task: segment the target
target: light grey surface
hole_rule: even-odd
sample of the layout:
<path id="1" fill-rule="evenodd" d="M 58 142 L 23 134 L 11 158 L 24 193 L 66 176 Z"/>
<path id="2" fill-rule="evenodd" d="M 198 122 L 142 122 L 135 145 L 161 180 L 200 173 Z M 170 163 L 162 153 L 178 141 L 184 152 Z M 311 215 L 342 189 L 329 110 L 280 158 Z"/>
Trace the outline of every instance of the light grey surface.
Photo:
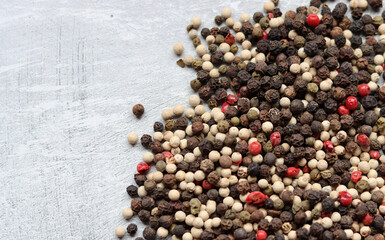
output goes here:
<path id="1" fill-rule="evenodd" d="M 61 1 L 43 0 L 37 1 L 25 0 L 2 1 L 0 24 L 0 175 L 0 239 L 113 239 L 115 226 L 129 224 L 121 217 L 121 210 L 130 203 L 124 188 L 132 183 L 136 165 L 145 151 L 139 145 L 132 147 L 127 144 L 126 137 L 129 132 L 134 131 L 140 135 L 152 132 L 153 121 L 160 120 L 161 110 L 179 103 L 187 104 L 188 95 L 192 93 L 188 83 L 195 75 L 193 70 L 179 68 L 175 63 L 178 58 L 172 52 L 172 45 L 179 40 L 185 45 L 185 52 L 191 52 L 193 48 L 185 29 L 191 17 L 202 16 L 204 26 L 212 27 L 214 16 L 220 13 L 221 7 L 231 6 L 236 19 L 245 11 L 251 15 L 257 10 L 262 10 L 263 1 L 254 1 L 162 1 L 158 0 L 148 1 L 105 1 L 73 0 Z M 140 121 L 132 116 L 131 107 L 140 101 L 147 109 Z M 284 11 L 288 9 L 288 1 L 281 1 L 280 6 Z"/>

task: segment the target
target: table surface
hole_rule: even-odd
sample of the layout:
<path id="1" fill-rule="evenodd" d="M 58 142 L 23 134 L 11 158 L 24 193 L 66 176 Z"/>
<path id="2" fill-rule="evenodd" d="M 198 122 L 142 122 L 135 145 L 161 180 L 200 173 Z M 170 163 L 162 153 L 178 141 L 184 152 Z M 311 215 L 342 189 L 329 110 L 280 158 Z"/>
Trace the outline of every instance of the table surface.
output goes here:
<path id="1" fill-rule="evenodd" d="M 145 150 L 138 144 L 134 147 L 130 146 L 126 139 L 129 132 L 137 132 L 139 136 L 145 133 L 153 133 L 152 126 L 154 121 L 161 120 L 160 114 L 162 109 L 179 104 L 187 105 L 189 95 L 193 93 L 189 86 L 189 81 L 196 76 L 192 69 L 183 69 L 175 65 L 178 57 L 173 54 L 172 47 L 175 42 L 183 42 L 186 53 L 193 53 L 193 47 L 185 29 L 192 16 L 201 16 L 204 26 L 210 27 L 214 25 L 213 20 L 223 7 L 232 7 L 235 20 L 245 11 L 251 15 L 257 10 L 262 10 L 263 4 L 262 0 L 232 1 L 164 1 L 112 0 L 108 1 L 72 0 L 61 1 L 41 0 L 10 0 L 2 2 L 0 22 L 0 181 L 2 185 L 0 189 L 0 239 L 115 239 L 114 230 L 116 226 L 128 224 L 121 215 L 122 208 L 129 206 L 130 200 L 125 191 L 126 186 L 134 183 L 133 178 L 135 168 Z M 145 105 L 145 113 L 141 119 L 136 119 L 130 109 L 137 103 Z M 306 3 L 301 1 L 281 1 L 279 7 L 284 11 Z M 144 226 L 139 225 L 140 234 Z"/>

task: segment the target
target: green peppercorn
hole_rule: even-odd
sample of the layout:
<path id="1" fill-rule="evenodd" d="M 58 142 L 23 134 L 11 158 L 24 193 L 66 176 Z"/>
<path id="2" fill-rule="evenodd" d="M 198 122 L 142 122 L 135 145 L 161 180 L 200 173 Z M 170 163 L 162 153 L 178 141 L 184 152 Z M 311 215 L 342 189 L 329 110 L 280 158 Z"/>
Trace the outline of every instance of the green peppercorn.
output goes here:
<path id="1" fill-rule="evenodd" d="M 253 121 L 257 119 L 258 117 L 258 112 L 254 110 L 249 110 L 247 114 L 248 119 L 251 121 Z"/>
<path id="2" fill-rule="evenodd" d="M 248 65 L 244 62 L 239 62 L 237 65 L 239 71 L 244 70 L 246 69 L 246 65 Z"/>
<path id="3" fill-rule="evenodd" d="M 369 73 L 371 74 L 376 72 L 375 67 L 375 66 L 371 64 L 370 63 L 367 67 Z"/>
<path id="4" fill-rule="evenodd" d="M 276 199 L 274 202 L 274 209 L 279 210 L 283 209 L 284 205 L 284 203 L 282 199 Z"/>
<path id="5" fill-rule="evenodd" d="M 265 143 L 267 140 L 267 138 L 265 134 L 261 132 L 262 133 L 259 133 L 256 135 L 257 141 L 261 143 Z"/>
<path id="6" fill-rule="evenodd" d="M 229 210 L 226 210 L 224 217 L 224 218 L 229 219 L 235 219 L 236 217 L 235 211 L 234 213 L 231 209 L 227 209 Z"/>
<path id="7" fill-rule="evenodd" d="M 263 144 L 263 150 L 266 152 L 272 152 L 273 148 L 272 143 L 269 141 Z"/>
<path id="8" fill-rule="evenodd" d="M 375 16 L 373 19 L 373 24 L 378 27 L 380 25 L 384 23 L 384 19 L 380 16 Z"/>
<path id="9" fill-rule="evenodd" d="M 178 63 L 176 64 L 182 68 L 186 67 L 185 66 L 185 64 L 183 60 L 181 59 L 180 59 L 175 63 Z"/>
<path id="10" fill-rule="evenodd" d="M 250 222 L 251 220 L 251 214 L 249 212 L 245 211 L 241 211 L 238 216 L 239 219 L 244 223 Z"/>
<path id="11" fill-rule="evenodd" d="M 216 100 L 214 99 L 216 98 L 210 98 L 207 103 L 209 108 L 212 109 L 218 106 L 218 104 Z"/>
<path id="12" fill-rule="evenodd" d="M 329 179 L 332 175 L 331 170 L 328 169 L 320 172 L 322 178 L 325 179 Z"/>
<path id="13" fill-rule="evenodd" d="M 219 132 L 223 133 L 227 133 L 230 126 L 230 125 L 227 120 L 220 120 L 217 125 L 218 129 Z"/>
<path id="14" fill-rule="evenodd" d="M 221 74 L 225 74 L 227 71 L 227 66 L 225 65 L 221 65 L 218 69 L 218 70 Z"/>
<path id="15" fill-rule="evenodd" d="M 175 127 L 175 121 L 172 119 L 170 119 L 166 121 L 165 124 L 165 130 L 169 131 L 173 131 Z"/>
<path id="16" fill-rule="evenodd" d="M 317 93 L 319 89 L 316 83 L 308 83 L 307 86 L 307 90 L 309 93 L 313 93 L 313 94 Z"/>
<path id="17" fill-rule="evenodd" d="M 200 59 L 194 59 L 192 63 L 192 67 L 196 70 L 200 69 L 202 67 L 203 61 Z"/>
<path id="18" fill-rule="evenodd" d="M 301 203 L 295 202 L 294 202 L 292 206 L 292 209 L 293 213 L 296 213 L 301 210 Z"/>
<path id="19" fill-rule="evenodd" d="M 383 131 L 385 128 L 385 117 L 381 117 L 377 120 L 377 124 L 376 122 L 379 131 Z"/>
<path id="20" fill-rule="evenodd" d="M 198 38 L 194 38 L 193 41 L 192 40 L 194 46 L 196 47 L 200 45 L 201 44 L 201 40 Z"/>
<path id="21" fill-rule="evenodd" d="M 314 169 L 310 172 L 310 176 L 313 181 L 319 181 L 321 178 L 321 176 L 318 169 Z"/>
<path id="22" fill-rule="evenodd" d="M 305 142 L 306 140 L 306 145 L 309 146 L 314 146 L 315 140 L 315 138 L 313 137 L 310 137 L 306 138 Z"/>
<path id="23" fill-rule="evenodd" d="M 212 53 L 216 51 L 218 46 L 215 44 L 210 44 L 208 48 L 211 53 Z"/>
<path id="24" fill-rule="evenodd" d="M 269 19 L 266 17 L 264 17 L 260 19 L 259 23 L 262 28 L 265 29 L 269 27 Z"/>
<path id="25" fill-rule="evenodd" d="M 233 126 L 238 126 L 240 123 L 240 119 L 237 117 L 232 117 L 230 121 Z"/>
<path id="26" fill-rule="evenodd" d="M 289 45 L 289 41 L 285 39 L 281 39 L 283 40 L 280 40 L 280 42 L 282 46 L 283 49 L 287 48 Z"/>
<path id="27" fill-rule="evenodd" d="M 165 161 L 161 160 L 157 162 L 155 168 L 156 166 L 157 171 L 163 172 L 165 170 L 166 166 L 166 165 Z"/>
<path id="28" fill-rule="evenodd" d="M 207 140 L 211 142 L 214 142 L 215 138 L 210 132 L 206 137 Z"/>
<path id="29" fill-rule="evenodd" d="M 303 47 L 306 41 L 304 37 L 298 35 L 298 37 L 297 35 L 294 39 L 294 45 L 298 48 L 299 48 Z"/>
<path id="30" fill-rule="evenodd" d="M 191 81 L 190 84 L 191 88 L 195 91 L 198 91 L 201 86 L 202 86 L 201 82 L 197 79 L 195 79 Z"/>
<path id="31" fill-rule="evenodd" d="M 365 191 L 369 191 L 370 189 L 370 187 L 367 181 L 365 180 L 361 180 L 357 182 L 355 187 L 358 192 L 361 193 Z"/>
<path id="32" fill-rule="evenodd" d="M 219 34 L 218 34 L 215 39 L 215 43 L 219 45 L 225 41 L 223 40 L 225 40 L 223 35 Z"/>
<path id="33" fill-rule="evenodd" d="M 311 209 L 311 205 L 309 201 L 310 200 L 305 200 L 301 202 L 301 209 L 304 211 L 310 210 Z"/>
<path id="34" fill-rule="evenodd" d="M 236 44 L 233 44 L 232 46 L 231 44 L 230 51 L 231 52 L 234 54 L 236 54 L 238 50 L 238 46 Z"/>
<path id="35" fill-rule="evenodd" d="M 311 214 L 312 218 L 315 219 L 319 219 L 317 218 L 321 217 L 321 212 L 317 209 L 312 209 Z"/>
<path id="36" fill-rule="evenodd" d="M 196 215 L 194 214 L 198 214 L 200 211 L 201 205 L 201 201 L 200 203 L 199 199 L 196 198 L 192 198 L 190 201 L 190 208 L 191 214 Z"/>
<path id="37" fill-rule="evenodd" d="M 192 25 L 188 25 L 186 28 L 187 32 L 188 32 L 193 29 L 193 26 Z"/>
<path id="38" fill-rule="evenodd" d="M 353 188 L 355 188 L 355 183 L 351 181 L 349 181 L 348 186 L 347 184 L 348 189 Z"/>
<path id="39" fill-rule="evenodd" d="M 274 193 L 273 189 L 271 184 L 269 184 L 265 190 L 264 188 L 264 192 L 263 190 L 264 194 L 265 194 L 269 196 L 273 195 Z"/>

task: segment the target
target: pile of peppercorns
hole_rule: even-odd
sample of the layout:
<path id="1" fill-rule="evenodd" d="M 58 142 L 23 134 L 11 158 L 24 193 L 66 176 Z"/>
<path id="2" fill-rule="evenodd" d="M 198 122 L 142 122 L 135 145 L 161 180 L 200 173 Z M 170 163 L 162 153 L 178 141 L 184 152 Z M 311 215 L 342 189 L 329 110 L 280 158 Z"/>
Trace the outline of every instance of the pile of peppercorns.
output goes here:
<path id="1" fill-rule="evenodd" d="M 140 139 L 142 146 L 151 150 L 143 155 L 143 162 L 138 164 L 134 178 L 137 186 L 127 186 L 127 192 L 132 199 L 130 208 L 124 209 L 123 216 L 128 220 L 135 214 L 146 226 L 139 240 L 150 240 L 168 238 L 186 240 L 236 240 L 351 239 L 384 240 L 385 190 L 385 157 L 382 153 L 385 148 L 385 87 L 377 86 L 384 68 L 385 46 L 385 14 L 373 17 L 364 13 L 369 4 L 372 8 L 382 7 L 382 0 L 351 0 L 352 20 L 345 16 L 349 6 L 339 2 L 333 10 L 319 0 L 312 0 L 309 7 L 300 7 L 283 15 L 277 6 L 278 0 L 265 2 L 264 12 L 257 12 L 251 17 L 245 13 L 236 22 L 232 17 L 231 9 L 225 7 L 215 19 L 216 27 L 200 29 L 200 34 L 207 44 L 203 44 L 198 36 L 201 20 L 195 16 L 187 28 L 188 34 L 196 48 L 197 58 L 187 54 L 177 62 L 180 67 L 190 66 L 197 71 L 197 77 L 189 84 L 199 94 L 190 96 L 188 110 L 181 105 L 162 111 L 164 123 L 155 122 L 153 135 L 143 135 Z M 137 226 L 131 223 L 126 230 L 132 236 L 137 232 Z M 174 46 L 175 53 L 179 55 L 184 51 L 183 45 L 179 43 Z M 133 133 L 128 136 L 131 144 L 137 143 L 137 135 Z M 116 234 L 121 238 L 125 233 L 125 228 L 116 228 Z M 200 101 L 207 102 L 210 112 Z M 141 115 L 144 111 L 142 107 L 137 115 Z M 156 170 L 150 172 L 152 165 Z"/>

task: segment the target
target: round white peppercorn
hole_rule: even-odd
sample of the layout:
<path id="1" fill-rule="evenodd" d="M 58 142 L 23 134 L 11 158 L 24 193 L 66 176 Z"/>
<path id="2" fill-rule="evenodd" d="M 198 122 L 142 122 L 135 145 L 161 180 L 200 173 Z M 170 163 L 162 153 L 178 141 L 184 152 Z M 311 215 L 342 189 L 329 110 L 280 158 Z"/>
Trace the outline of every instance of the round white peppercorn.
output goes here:
<path id="1" fill-rule="evenodd" d="M 268 13 L 272 12 L 274 10 L 275 6 L 273 2 L 269 1 L 267 1 L 264 5 L 264 11 Z"/>
<path id="2" fill-rule="evenodd" d="M 283 182 L 279 181 L 276 181 L 272 186 L 274 192 L 279 194 L 284 190 L 284 186 Z"/>
<path id="3" fill-rule="evenodd" d="M 142 159 L 144 162 L 150 164 L 153 160 L 154 159 L 154 155 L 150 152 L 147 152 L 143 154 Z"/>
<path id="4" fill-rule="evenodd" d="M 212 70 L 213 68 L 213 64 L 209 61 L 205 61 L 202 65 L 202 69 L 208 71 Z"/>
<path id="5" fill-rule="evenodd" d="M 182 211 L 177 211 L 174 216 L 175 220 L 178 222 L 184 222 L 186 218 L 186 213 Z"/>
<path id="6" fill-rule="evenodd" d="M 234 26 L 235 20 L 233 18 L 229 17 L 228 20 L 227 18 L 225 22 L 228 27 L 232 28 Z"/>
<path id="7" fill-rule="evenodd" d="M 129 134 L 128 137 L 128 141 L 131 145 L 135 145 L 137 143 L 138 139 L 138 135 L 135 133 L 133 132 Z"/>
<path id="8" fill-rule="evenodd" d="M 189 104 L 193 107 L 195 107 L 199 105 L 200 103 L 200 99 L 198 95 L 191 95 L 189 98 Z"/>
<path id="9" fill-rule="evenodd" d="M 116 228 L 115 231 L 115 235 L 119 238 L 123 238 L 125 234 L 125 232 L 126 232 L 124 227 L 120 226 Z"/>
<path id="10" fill-rule="evenodd" d="M 242 13 L 240 17 L 240 22 L 242 23 L 247 22 L 251 19 L 250 18 L 249 14 L 245 13 Z"/>
<path id="11" fill-rule="evenodd" d="M 333 224 L 333 221 L 328 217 L 324 217 L 323 219 L 322 217 L 321 223 L 324 228 L 327 229 L 331 228 Z"/>
<path id="12" fill-rule="evenodd" d="M 298 64 L 292 64 L 290 67 L 290 72 L 296 74 L 300 73 L 301 69 L 300 65 Z"/>
<path id="13" fill-rule="evenodd" d="M 180 194 L 178 190 L 172 189 L 171 191 L 170 189 L 168 196 L 171 201 L 175 201 L 179 200 L 180 196 Z"/>
<path id="14" fill-rule="evenodd" d="M 200 44 L 202 45 L 198 45 L 196 48 L 196 52 L 199 56 L 203 56 L 205 53 L 206 55 L 207 49 L 204 45 Z"/>
<path id="15" fill-rule="evenodd" d="M 221 16 L 227 19 L 227 18 L 231 17 L 232 13 L 232 12 L 231 8 L 227 7 L 226 7 L 222 9 L 221 12 Z"/>
<path id="16" fill-rule="evenodd" d="M 139 197 L 143 197 L 147 195 L 147 191 L 145 190 L 144 186 L 140 186 L 137 191 Z"/>
<path id="17" fill-rule="evenodd" d="M 235 22 L 233 25 L 233 27 L 234 31 L 239 32 L 241 30 L 242 26 L 243 25 L 239 22 Z"/>
<path id="18" fill-rule="evenodd" d="M 190 55 L 185 55 L 183 58 L 183 63 L 184 61 L 185 65 L 190 66 L 191 65 L 193 61 L 193 57 Z"/>
<path id="19" fill-rule="evenodd" d="M 175 43 L 173 47 L 174 53 L 178 55 L 181 55 L 183 53 L 184 49 L 184 47 L 182 43 Z"/>
<path id="20" fill-rule="evenodd" d="M 365 0 L 359 0 L 358 3 L 358 5 L 357 6 L 362 9 L 367 9 L 368 5 L 368 2 Z"/>
<path id="21" fill-rule="evenodd" d="M 160 238 L 166 238 L 168 235 L 168 230 L 162 227 L 159 227 L 157 230 L 157 236 Z"/>
<path id="22" fill-rule="evenodd" d="M 262 128 L 263 132 L 267 133 L 271 133 L 272 132 L 274 127 L 272 123 L 268 121 L 267 121 L 262 124 Z"/>
<path id="23" fill-rule="evenodd" d="M 232 206 L 232 211 L 237 213 L 243 210 L 243 206 L 241 202 L 235 202 Z"/>
<path id="24" fill-rule="evenodd" d="M 251 52 L 248 50 L 242 50 L 240 56 L 242 60 L 249 60 L 251 57 Z"/>
<path id="25" fill-rule="evenodd" d="M 161 114 L 163 119 L 166 120 L 171 119 L 173 116 L 173 110 L 171 109 L 164 109 Z"/>
<path id="26" fill-rule="evenodd" d="M 190 22 L 191 25 L 195 28 L 199 28 L 199 27 L 201 24 L 202 23 L 201 18 L 197 17 L 193 17 Z"/>
<path id="27" fill-rule="evenodd" d="M 243 32 L 238 32 L 235 34 L 235 38 L 237 42 L 243 42 L 245 40 L 245 36 Z"/>
<path id="28" fill-rule="evenodd" d="M 130 208 L 124 208 L 122 213 L 123 217 L 127 220 L 130 220 L 132 218 L 133 214 L 133 210 Z"/>

